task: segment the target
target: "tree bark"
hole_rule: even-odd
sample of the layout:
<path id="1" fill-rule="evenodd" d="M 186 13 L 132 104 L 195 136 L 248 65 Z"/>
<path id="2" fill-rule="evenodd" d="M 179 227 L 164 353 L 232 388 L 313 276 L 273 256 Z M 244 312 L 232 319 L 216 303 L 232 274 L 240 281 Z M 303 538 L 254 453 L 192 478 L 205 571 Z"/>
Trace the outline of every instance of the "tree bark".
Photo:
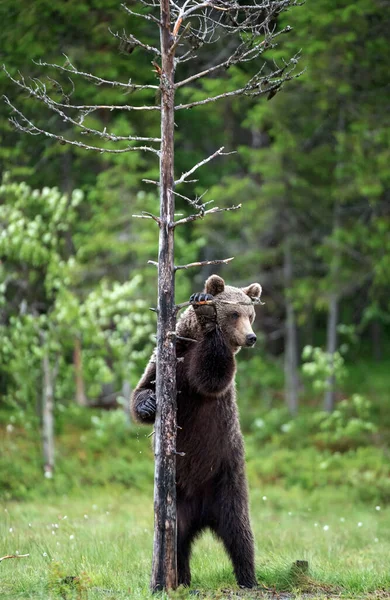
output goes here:
<path id="1" fill-rule="evenodd" d="M 326 382 L 326 388 L 324 396 L 324 410 L 328 412 L 332 412 L 335 404 L 336 382 L 335 376 L 333 370 L 334 354 L 337 349 L 337 330 L 338 320 L 339 298 L 337 294 L 333 293 L 330 299 L 327 326 L 327 352 L 329 356 L 331 369 L 331 373 Z"/>
<path id="2" fill-rule="evenodd" d="M 284 370 L 285 376 L 285 400 L 290 413 L 293 415 L 297 414 L 298 410 L 299 382 L 298 375 L 298 350 L 297 331 L 295 315 L 293 304 L 286 291 L 291 287 L 293 278 L 293 271 L 291 247 L 291 242 L 287 237 L 284 246 L 284 276 L 286 317 L 285 328 Z"/>
<path id="3" fill-rule="evenodd" d="M 45 477 L 50 478 L 53 476 L 54 468 L 55 464 L 54 449 L 54 401 L 53 380 L 53 376 L 50 365 L 48 353 L 45 351 L 42 361 L 42 371 L 43 375 L 42 392 L 42 431 L 43 447 L 44 469 Z"/>
<path id="4" fill-rule="evenodd" d="M 74 346 L 73 359 L 75 375 L 76 399 L 76 403 L 80 406 L 87 406 L 88 402 L 85 393 L 82 364 L 82 351 L 80 339 L 77 337 L 75 337 L 74 342 Z"/>
<path id="5" fill-rule="evenodd" d="M 175 477 L 176 473 L 176 353 L 174 332 L 176 323 L 176 315 L 174 295 L 174 229 L 172 225 L 174 218 L 174 53 L 170 52 L 173 42 L 170 30 L 170 11 L 169 0 L 161 0 L 160 20 L 161 68 L 161 136 L 160 159 L 160 221 L 158 271 L 158 313 L 157 336 L 156 395 L 157 407 L 155 425 L 155 432 L 154 537 L 151 585 L 152 591 L 177 588 L 177 558 L 176 489 Z"/>

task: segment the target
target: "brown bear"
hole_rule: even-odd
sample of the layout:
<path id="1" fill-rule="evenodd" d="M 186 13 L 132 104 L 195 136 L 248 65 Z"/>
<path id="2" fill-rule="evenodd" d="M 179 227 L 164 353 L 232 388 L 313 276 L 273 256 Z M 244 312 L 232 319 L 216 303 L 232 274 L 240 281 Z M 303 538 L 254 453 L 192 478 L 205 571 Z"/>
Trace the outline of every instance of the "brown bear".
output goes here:
<path id="1" fill-rule="evenodd" d="M 206 282 L 204 292 L 191 295 L 189 306 L 177 323 L 177 425 L 177 449 L 185 455 L 177 458 L 177 471 L 178 583 L 190 586 L 191 576 L 189 563 L 192 541 L 206 528 L 210 528 L 223 542 L 233 564 L 238 584 L 244 588 L 257 585 L 254 560 L 254 542 L 249 519 L 248 498 L 244 459 L 244 449 L 235 396 L 235 355 L 243 346 L 252 347 L 257 340 L 251 326 L 256 315 L 252 300 L 261 296 L 261 287 L 257 282 L 243 289 L 227 286 L 221 277 L 213 274 Z M 135 420 L 144 423 L 153 423 L 156 409 L 155 390 L 156 365 L 154 353 L 132 397 L 132 413 Z"/>

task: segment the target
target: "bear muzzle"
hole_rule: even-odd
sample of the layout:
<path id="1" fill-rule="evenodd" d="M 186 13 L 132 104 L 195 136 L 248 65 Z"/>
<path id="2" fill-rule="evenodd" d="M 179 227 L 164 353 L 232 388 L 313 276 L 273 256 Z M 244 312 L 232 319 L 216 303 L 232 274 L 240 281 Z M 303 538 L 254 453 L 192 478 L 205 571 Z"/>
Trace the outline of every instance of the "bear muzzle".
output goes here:
<path id="1" fill-rule="evenodd" d="M 255 334 L 253 333 L 246 335 L 246 346 L 251 347 L 256 343 L 257 338 Z"/>

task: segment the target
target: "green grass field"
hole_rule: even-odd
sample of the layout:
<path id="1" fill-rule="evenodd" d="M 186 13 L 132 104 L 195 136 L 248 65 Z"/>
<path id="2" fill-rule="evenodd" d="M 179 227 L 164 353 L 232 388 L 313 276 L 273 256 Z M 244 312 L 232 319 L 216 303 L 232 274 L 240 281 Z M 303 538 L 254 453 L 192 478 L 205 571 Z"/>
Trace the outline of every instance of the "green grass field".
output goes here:
<path id="1" fill-rule="evenodd" d="M 279 599 L 289 597 L 293 594 L 303 598 L 384 598 L 390 597 L 390 509 L 368 504 L 355 505 L 346 492 L 335 488 L 308 493 L 297 489 L 284 490 L 277 486 L 264 489 L 251 489 L 251 511 L 257 546 L 257 571 L 260 584 L 258 591 L 240 592 L 236 586 L 230 563 L 221 545 L 207 533 L 196 543 L 192 560 L 193 588 L 199 591 L 201 597 L 212 598 L 233 597 L 234 593 L 250 598 L 271 597 L 274 591 L 280 593 Z M 109 493 L 90 488 L 84 495 L 21 503 L 12 502 L 1 505 L 0 534 L 1 555 L 30 553 L 28 558 L 3 560 L 0 564 L 0 597 L 4 600 L 20 598 L 83 598 L 94 599 L 149 598 L 148 584 L 151 565 L 152 531 L 152 494 L 115 488 Z M 309 575 L 298 576 L 291 570 L 292 562 L 303 559 L 309 562 Z M 186 599 L 189 590 L 179 590 L 170 597 Z"/>

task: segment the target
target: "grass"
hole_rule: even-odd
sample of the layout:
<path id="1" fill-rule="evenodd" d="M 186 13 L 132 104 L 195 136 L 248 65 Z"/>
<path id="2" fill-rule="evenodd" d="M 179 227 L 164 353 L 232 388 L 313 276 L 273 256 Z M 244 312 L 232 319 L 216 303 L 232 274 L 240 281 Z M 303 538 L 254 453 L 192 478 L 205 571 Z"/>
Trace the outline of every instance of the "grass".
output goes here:
<path id="1" fill-rule="evenodd" d="M 33 502 L 3 504 L 0 509 L 0 554 L 29 553 L 29 558 L 6 560 L 0 563 L 0 597 L 4 600 L 23 598 L 43 599 L 80 598 L 113 600 L 122 598 L 141 599 L 151 597 L 148 589 L 152 546 L 152 493 L 114 488 L 109 492 L 90 489 L 82 494 Z M 252 490 L 251 507 L 252 519 L 257 545 L 257 570 L 261 590 L 296 593 L 307 598 L 342 596 L 346 598 L 382 598 L 390 596 L 385 590 L 390 590 L 390 509 L 367 504 L 354 504 L 345 492 L 335 488 L 308 493 L 296 488 L 288 491 L 274 485 L 268 488 Z M 205 598 L 223 598 L 238 594 L 230 563 L 221 545 L 207 533 L 196 543 L 192 562 L 193 586 Z M 310 574 L 299 576 L 290 567 L 295 560 L 308 560 Z M 247 599 L 264 597 L 260 591 L 242 593 Z M 179 590 L 171 596 L 178 599 L 189 597 L 187 590 Z"/>

